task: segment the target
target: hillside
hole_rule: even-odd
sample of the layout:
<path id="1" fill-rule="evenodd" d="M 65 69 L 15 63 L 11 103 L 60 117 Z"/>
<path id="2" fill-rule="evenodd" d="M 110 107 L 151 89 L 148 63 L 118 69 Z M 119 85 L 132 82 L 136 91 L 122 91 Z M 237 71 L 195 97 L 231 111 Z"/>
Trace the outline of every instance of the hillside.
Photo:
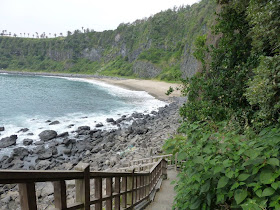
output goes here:
<path id="1" fill-rule="evenodd" d="M 95 74 L 104 75 L 149 78 L 155 78 L 163 80 L 178 80 L 181 75 L 184 77 L 193 75 L 197 67 L 197 61 L 192 55 L 194 48 L 193 44 L 196 37 L 206 33 L 209 28 L 214 13 L 215 3 L 210 0 L 202 0 L 201 2 L 193 5 L 170 9 L 159 13 L 146 19 L 138 20 L 132 23 L 120 24 L 116 30 L 98 32 L 87 30 L 83 32 L 77 30 L 72 33 L 69 31 L 67 37 L 47 38 L 30 38 L 0 37 L 0 68 L 16 70 L 59 72 Z"/>
<path id="2" fill-rule="evenodd" d="M 211 32 L 206 36 L 201 36 L 196 42 L 196 50 L 194 54 L 201 63 L 201 70 L 191 78 L 184 81 L 183 93 L 189 97 L 187 101 L 179 110 L 183 120 L 179 130 L 180 134 L 167 140 L 164 147 L 167 153 L 176 153 L 179 161 L 183 160 L 182 167 L 175 189 L 177 193 L 174 203 L 174 209 L 241 209 L 245 210 L 280 209 L 280 88 L 280 0 L 216 0 L 218 5 L 216 23 Z"/>

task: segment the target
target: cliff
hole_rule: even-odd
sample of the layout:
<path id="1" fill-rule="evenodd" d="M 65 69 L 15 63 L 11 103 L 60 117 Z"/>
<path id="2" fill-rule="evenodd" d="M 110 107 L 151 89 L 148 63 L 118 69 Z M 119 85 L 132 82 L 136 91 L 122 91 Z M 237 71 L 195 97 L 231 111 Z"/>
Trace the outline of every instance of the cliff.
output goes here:
<path id="1" fill-rule="evenodd" d="M 156 78 L 164 80 L 178 80 L 181 76 L 185 77 L 189 77 L 193 75 L 197 68 L 197 62 L 192 55 L 194 48 L 193 44 L 196 37 L 206 33 L 213 18 L 215 8 L 215 4 L 210 0 L 202 0 L 201 2 L 193 5 L 170 9 L 141 20 L 136 20 L 134 23 L 120 24 L 116 30 L 98 32 L 87 30 L 83 32 L 77 30 L 72 33 L 68 32 L 67 37 L 63 37 L 39 39 L 29 38 L 0 37 L 0 68 L 6 69 L 36 71 L 68 72 L 75 73 L 85 73 L 116 76 L 130 76 L 144 78 Z"/>

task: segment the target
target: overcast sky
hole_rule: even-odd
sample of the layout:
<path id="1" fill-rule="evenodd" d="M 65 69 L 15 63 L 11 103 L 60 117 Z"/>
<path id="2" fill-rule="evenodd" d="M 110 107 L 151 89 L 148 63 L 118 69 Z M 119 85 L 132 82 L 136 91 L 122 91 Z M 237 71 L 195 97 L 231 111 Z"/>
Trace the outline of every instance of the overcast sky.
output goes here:
<path id="1" fill-rule="evenodd" d="M 151 16 L 151 15 L 175 6 L 186 5 L 191 5 L 194 3 L 199 2 L 199 0 L 0 0 L 0 33 L 3 29 L 16 34 L 25 33 L 30 33 L 30 35 L 36 32 L 41 33 L 45 31 L 47 35 L 50 33 L 63 33 L 65 36 L 67 31 L 74 31 L 75 29 L 88 28 L 97 31 L 116 29 L 120 23 L 130 23 L 138 19 Z"/>

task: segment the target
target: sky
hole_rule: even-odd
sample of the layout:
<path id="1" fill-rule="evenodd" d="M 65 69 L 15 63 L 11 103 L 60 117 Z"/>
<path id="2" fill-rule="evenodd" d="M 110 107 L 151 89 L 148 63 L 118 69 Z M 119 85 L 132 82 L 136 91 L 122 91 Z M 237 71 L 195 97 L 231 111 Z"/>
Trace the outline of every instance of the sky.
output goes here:
<path id="1" fill-rule="evenodd" d="M 56 34 L 63 33 L 65 36 L 67 31 L 73 31 L 77 29 L 88 28 L 96 31 L 113 30 L 121 23 L 131 23 L 138 19 L 146 18 L 163 10 L 182 5 L 191 5 L 200 1 L 198 0 L 0 0 L 0 33 L 3 30 L 7 30 L 7 32 L 15 33 L 19 36 L 24 33 L 33 34 L 37 32 L 40 34 L 44 32 L 48 35 L 56 33 Z"/>

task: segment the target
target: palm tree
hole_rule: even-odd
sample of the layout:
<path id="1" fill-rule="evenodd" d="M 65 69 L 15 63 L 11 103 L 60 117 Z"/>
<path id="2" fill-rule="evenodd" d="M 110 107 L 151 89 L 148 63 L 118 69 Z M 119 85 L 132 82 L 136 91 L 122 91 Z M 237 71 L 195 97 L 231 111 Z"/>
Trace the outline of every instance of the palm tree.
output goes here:
<path id="1" fill-rule="evenodd" d="M 29 34 L 28 32 L 28 36 L 29 38 Z"/>
<path id="2" fill-rule="evenodd" d="M 22 37 L 22 33 L 20 33 L 21 38 Z"/>
<path id="3" fill-rule="evenodd" d="M 63 36 L 63 33 L 60 33 L 60 36 Z"/>
<path id="4" fill-rule="evenodd" d="M 24 38 L 25 36 L 25 31 L 24 33 Z"/>
<path id="5" fill-rule="evenodd" d="M 54 35 L 56 39 L 56 32 Z"/>

